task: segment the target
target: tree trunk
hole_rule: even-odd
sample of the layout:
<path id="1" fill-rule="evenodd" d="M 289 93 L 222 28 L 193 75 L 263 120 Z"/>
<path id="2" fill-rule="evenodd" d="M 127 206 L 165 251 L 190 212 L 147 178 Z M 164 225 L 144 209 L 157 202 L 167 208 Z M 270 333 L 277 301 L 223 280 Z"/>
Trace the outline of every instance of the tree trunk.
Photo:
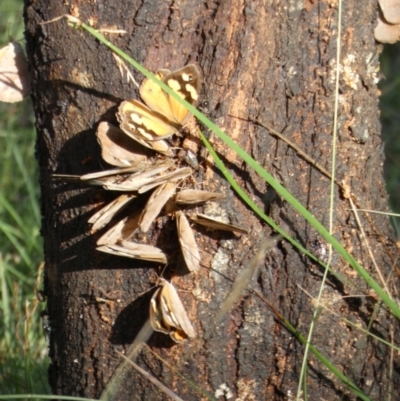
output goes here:
<path id="1" fill-rule="evenodd" d="M 189 63 L 197 63 L 202 71 L 211 119 L 273 175 L 327 227 L 329 223 L 329 179 L 284 142 L 253 121 L 258 120 L 280 132 L 325 168 L 331 167 L 338 10 L 336 2 L 196 2 L 68 2 L 38 0 L 25 6 L 27 48 L 33 75 L 33 98 L 38 136 L 37 153 L 41 174 L 43 226 L 46 264 L 45 284 L 51 328 L 49 380 L 54 394 L 99 397 L 121 361 L 115 350 L 125 353 L 147 319 L 151 292 L 143 294 L 156 282 L 155 264 L 102 254 L 94 250 L 98 236 L 91 235 L 87 220 L 96 208 L 113 198 L 107 191 L 53 181 L 52 173 L 81 174 L 104 169 L 94 132 L 100 120 L 114 122 L 116 107 L 122 99 L 139 98 L 134 86 L 125 83 L 108 48 L 83 31 L 70 28 L 64 19 L 44 26 L 39 24 L 68 12 L 97 28 L 126 29 L 127 35 L 106 35 L 110 40 L 153 72 L 161 68 L 177 69 Z M 188 275 L 179 274 L 179 266 L 167 266 L 180 295 L 196 333 L 196 338 L 177 346 L 165 334 L 154 333 L 147 345 L 183 376 L 218 399 L 229 399 L 228 389 L 235 399 L 247 400 L 288 399 L 297 391 L 304 348 L 279 322 L 261 298 L 247 292 L 218 325 L 214 319 L 234 280 L 256 251 L 260 236 L 270 236 L 272 231 L 238 199 L 218 171 L 204 164 L 194 178 L 204 189 L 224 191 L 227 195 L 221 205 L 234 223 L 246 226 L 251 234 L 238 236 L 203 231 L 195 233 L 202 255 L 202 269 Z M 382 173 L 383 154 L 381 146 L 377 86 L 378 62 L 373 30 L 377 16 L 376 3 L 348 1 L 343 8 L 338 142 L 336 151 L 337 179 L 347 184 L 363 209 L 387 210 L 387 199 Z M 335 254 L 332 268 L 347 279 L 346 283 L 329 276 L 324 297 L 336 315 L 324 310 L 319 317 L 311 343 L 371 398 L 382 399 L 389 389 L 389 349 L 341 320 L 345 318 L 365 328 L 372 314 L 369 287 Z M 324 270 L 285 241 L 270 251 L 253 287 L 303 334 L 307 335 L 313 312 L 313 297 L 317 296 Z M 363 239 L 349 205 L 336 186 L 334 236 L 376 277 Z M 323 254 L 326 243 L 289 204 L 276 198 L 268 207 L 271 217 L 304 246 Z M 234 176 L 255 202 L 264 209 L 269 194 L 267 184 L 211 134 L 211 141 Z M 386 216 L 375 215 L 361 220 L 376 262 L 385 278 L 390 270 L 393 235 Z M 353 393 L 316 360 L 310 356 L 306 382 L 310 399 L 355 399 Z M 205 397 L 152 354 L 144 347 L 135 361 L 186 400 Z M 114 399 L 161 400 L 166 396 L 133 369 L 125 377 Z M 152 232 L 152 243 L 162 244 L 172 254 L 180 251 L 172 228 L 166 223 L 167 234 L 157 225 Z M 375 334 L 388 340 L 390 320 L 382 311 L 371 326 Z M 133 73 L 140 83 L 140 73 Z"/>

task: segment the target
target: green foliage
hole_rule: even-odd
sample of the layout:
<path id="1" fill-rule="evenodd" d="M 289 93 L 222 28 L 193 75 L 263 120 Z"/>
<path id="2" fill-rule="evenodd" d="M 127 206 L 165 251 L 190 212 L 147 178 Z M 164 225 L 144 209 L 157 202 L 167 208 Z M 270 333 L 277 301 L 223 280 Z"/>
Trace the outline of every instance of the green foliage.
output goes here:
<path id="1" fill-rule="evenodd" d="M 41 238 L 39 233 L 40 225 L 38 170 L 34 154 L 35 134 L 33 124 L 33 115 L 30 98 L 21 103 L 10 104 L 0 103 L 0 147 L 1 151 L 0 168 L 0 339 L 0 388 L 2 394 L 41 393 L 49 393 L 47 381 L 47 342 L 42 329 L 40 314 L 40 307 L 35 294 L 38 281 L 38 269 L 43 259 Z M 22 15 L 23 1 L 0 1 L 0 47 L 7 45 L 10 37 L 17 41 L 23 38 L 23 22 Z"/>
<path id="2" fill-rule="evenodd" d="M 379 84 L 382 94 L 380 101 L 382 129 L 382 136 L 385 143 L 385 177 L 387 185 L 387 190 L 390 196 L 390 205 L 394 213 L 400 213 L 400 160 L 398 156 L 400 153 L 400 98 L 399 94 L 400 84 L 400 42 L 393 45 L 386 45 L 381 56 L 381 69 L 383 77 Z M 400 220 L 397 218 L 393 220 L 397 233 L 400 238 Z"/>

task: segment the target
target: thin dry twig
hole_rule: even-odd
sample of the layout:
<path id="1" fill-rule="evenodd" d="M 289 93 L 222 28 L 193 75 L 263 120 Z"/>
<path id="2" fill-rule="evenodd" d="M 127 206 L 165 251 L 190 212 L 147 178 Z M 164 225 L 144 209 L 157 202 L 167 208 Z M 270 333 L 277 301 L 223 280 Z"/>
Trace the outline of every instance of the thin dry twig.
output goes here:
<path id="1" fill-rule="evenodd" d="M 103 401 L 108 401 L 112 400 L 120 385 L 126 373 L 129 363 L 134 360 L 141 349 L 144 343 L 146 343 L 152 334 L 153 332 L 149 319 L 148 319 L 136 337 L 134 341 L 128 351 L 125 358 L 118 367 L 115 371 L 112 377 L 103 391 L 99 399 Z"/>
<path id="2" fill-rule="evenodd" d="M 381 270 L 376 262 L 374 255 L 369 245 L 369 243 L 364 231 L 363 226 L 360 220 L 358 215 L 357 210 L 352 199 L 350 197 L 349 201 L 351 206 L 351 210 L 353 211 L 357 224 L 361 232 L 361 237 L 363 240 L 365 244 L 373 264 L 374 265 L 378 275 L 384 287 L 386 292 L 392 297 L 391 293 L 387 285 L 387 283 L 385 279 L 382 274 Z"/>
<path id="3" fill-rule="evenodd" d="M 132 82 L 139 89 L 139 85 L 135 79 L 129 68 L 126 64 L 117 54 L 113 53 L 112 54 L 113 56 L 116 61 L 117 66 L 120 72 L 122 78 L 124 78 L 124 70 L 126 74 L 127 83 Z"/>
<path id="4" fill-rule="evenodd" d="M 176 401 L 183 401 L 183 399 L 178 396 L 171 390 L 159 381 L 159 380 L 143 369 L 124 355 L 118 351 L 115 352 L 122 357 L 125 361 L 126 363 L 131 365 L 140 373 L 158 388 L 172 399 Z"/>
<path id="5" fill-rule="evenodd" d="M 231 291 L 221 306 L 219 311 L 216 317 L 216 321 L 219 322 L 220 320 L 237 301 L 240 297 L 243 291 L 250 281 L 253 278 L 260 267 L 265 257 L 267 250 L 274 245 L 277 241 L 281 239 L 280 234 L 279 236 L 262 241 L 258 251 L 253 257 L 249 263 L 248 267 L 242 272 L 237 277 L 234 283 Z"/>

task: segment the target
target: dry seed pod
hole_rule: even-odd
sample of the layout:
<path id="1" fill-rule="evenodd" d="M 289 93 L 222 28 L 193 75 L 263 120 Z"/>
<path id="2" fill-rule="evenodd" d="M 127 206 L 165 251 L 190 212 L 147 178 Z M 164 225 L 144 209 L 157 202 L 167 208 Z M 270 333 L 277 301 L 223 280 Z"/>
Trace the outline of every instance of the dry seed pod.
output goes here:
<path id="1" fill-rule="evenodd" d="M 151 298 L 150 307 L 150 322 L 153 330 L 167 334 L 176 342 L 180 343 L 189 338 L 195 337 L 194 329 L 189 320 L 183 305 L 173 285 L 169 282 L 161 278 L 160 281 L 160 289 L 159 287 Z"/>
<path id="2" fill-rule="evenodd" d="M 200 256 L 196 241 L 195 240 L 194 234 L 186 217 L 181 210 L 175 213 L 176 219 L 178 236 L 182 252 L 185 262 L 189 271 L 195 271 L 199 269 L 200 263 Z"/>
<path id="3" fill-rule="evenodd" d="M 231 224 L 225 223 L 212 217 L 202 214 L 195 214 L 189 216 L 191 220 L 192 220 L 198 224 L 211 228 L 219 230 L 234 232 L 240 233 L 243 234 L 248 234 L 248 231 L 238 226 L 233 225 Z"/>
<path id="4" fill-rule="evenodd" d="M 81 181 L 91 185 L 96 185 L 105 187 L 105 189 L 109 189 L 108 186 L 117 188 L 115 190 L 135 191 L 142 186 L 142 182 L 148 183 L 154 181 L 155 177 L 159 177 L 164 171 L 168 170 L 171 166 L 171 162 L 162 162 L 155 165 L 145 167 L 145 164 L 143 164 L 122 168 L 111 169 L 93 173 L 89 173 L 81 176 L 75 175 L 54 174 L 53 177 L 66 180 Z"/>
<path id="5" fill-rule="evenodd" d="M 98 246 L 105 245 L 112 245 L 118 242 L 123 241 L 129 239 L 138 228 L 139 227 L 138 223 L 139 221 L 140 213 L 136 213 L 129 216 L 120 221 L 114 226 L 110 229 L 98 239 L 97 244 Z"/>
<path id="6" fill-rule="evenodd" d="M 52 178 L 57 178 L 66 181 L 79 181 L 84 182 L 91 185 L 97 185 L 101 186 L 108 182 L 112 182 L 120 180 L 125 177 L 132 173 L 137 171 L 143 169 L 143 167 L 136 166 L 124 167 L 126 168 L 104 170 L 99 172 L 91 173 L 79 176 L 80 175 L 57 174 L 53 174 Z"/>
<path id="7" fill-rule="evenodd" d="M 96 134 L 97 138 L 102 150 L 102 158 L 109 164 L 119 167 L 126 167 L 141 164 L 146 158 L 146 153 L 144 148 L 130 138 L 120 129 L 107 122 L 101 122 L 98 127 Z"/>
<path id="8" fill-rule="evenodd" d="M 167 263 L 167 259 L 166 255 L 162 251 L 162 250 L 156 247 L 144 244 L 139 244 L 134 242 L 128 241 L 123 241 L 119 244 L 107 245 L 103 245 L 96 248 L 98 250 L 107 253 L 119 256 L 122 256 L 135 259 L 144 260 L 165 264 Z"/>
<path id="9" fill-rule="evenodd" d="M 114 180 L 126 181 L 130 179 L 132 180 L 136 177 L 147 176 L 161 172 L 166 170 L 170 167 L 170 163 L 161 163 L 155 166 L 150 166 L 146 168 L 143 166 L 133 166 L 126 168 L 116 169 L 112 169 L 100 172 L 92 173 L 81 176 L 81 181 L 86 181 L 90 182 L 95 179 L 110 178 L 110 183 Z M 107 183 L 107 179 L 100 183 L 102 184 Z"/>
<path id="10" fill-rule="evenodd" d="M 172 197 L 175 192 L 177 184 L 171 182 L 167 182 L 158 188 L 157 188 L 150 197 L 144 209 L 139 221 L 139 225 L 140 229 L 143 233 L 147 232 L 153 222 L 159 214 L 166 203 Z"/>
<path id="11" fill-rule="evenodd" d="M 30 94 L 31 90 L 30 80 L 30 76 L 28 68 L 28 64 L 21 46 L 17 42 L 12 42 L 0 49 L 0 101 L 10 103 L 18 102 L 21 101 Z"/>
<path id="12" fill-rule="evenodd" d="M 150 182 L 146 185 L 143 184 L 139 189 L 138 191 L 140 194 L 145 192 L 168 181 L 175 182 L 182 180 L 186 178 L 191 175 L 193 171 L 190 167 L 185 167 L 187 168 L 181 168 L 161 175 L 152 181 L 154 182 Z"/>
<path id="13" fill-rule="evenodd" d="M 89 184 L 98 185 L 102 185 L 106 190 L 123 191 L 137 191 L 140 193 L 144 193 L 169 181 L 174 182 L 184 179 L 192 174 L 192 169 L 188 167 L 177 169 L 169 172 L 165 172 L 171 167 L 171 163 L 160 163 L 160 164 L 139 172 L 126 176 L 107 177 L 104 179 L 100 179 L 88 181 Z"/>
<path id="14" fill-rule="evenodd" d="M 102 185 L 105 189 L 109 190 L 120 191 L 137 191 L 143 187 L 143 185 L 148 185 L 157 181 L 161 181 L 158 185 L 162 184 L 162 178 L 164 177 L 165 171 L 170 168 L 170 163 L 161 163 L 161 164 L 151 167 L 139 172 L 124 176 L 118 176 L 108 177 L 105 179 L 95 180 L 89 181 L 90 184 L 97 185 Z"/>
<path id="15" fill-rule="evenodd" d="M 136 198 L 136 196 L 131 194 L 123 194 L 110 203 L 105 206 L 92 216 L 88 221 L 92 226 L 91 232 L 93 233 L 99 230 L 108 224 L 116 214 L 122 210 L 130 201 Z"/>
<path id="16" fill-rule="evenodd" d="M 175 203 L 185 205 L 189 205 L 208 202 L 209 201 L 215 201 L 223 198 L 224 194 L 220 193 L 211 192 L 200 190 L 186 189 L 188 190 L 182 190 L 178 192 L 175 198 Z"/>

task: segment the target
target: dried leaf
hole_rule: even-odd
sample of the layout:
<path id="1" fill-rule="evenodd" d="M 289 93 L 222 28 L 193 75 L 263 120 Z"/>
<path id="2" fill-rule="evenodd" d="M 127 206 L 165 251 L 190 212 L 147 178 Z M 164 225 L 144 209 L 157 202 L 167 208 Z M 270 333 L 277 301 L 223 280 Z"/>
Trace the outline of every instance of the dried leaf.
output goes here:
<path id="1" fill-rule="evenodd" d="M 12 42 L 0 49 L 0 101 L 10 103 L 18 102 L 21 101 L 30 94 L 31 90 L 30 77 L 27 60 L 26 59 L 22 47 L 17 42 Z"/>
<path id="2" fill-rule="evenodd" d="M 120 221 L 114 226 L 110 229 L 98 239 L 97 244 L 98 246 L 105 245 L 112 245 L 118 242 L 123 241 L 129 239 L 138 228 L 139 226 L 138 222 L 139 222 L 140 213 L 136 213 L 129 216 Z"/>
<path id="3" fill-rule="evenodd" d="M 178 192 L 175 198 L 175 203 L 179 204 L 188 205 L 203 203 L 210 201 L 215 201 L 220 199 L 224 197 L 224 194 L 220 193 L 211 192 L 200 190 L 186 189 L 188 190 L 182 190 Z"/>
<path id="4" fill-rule="evenodd" d="M 159 287 L 151 298 L 150 309 L 150 322 L 153 330 L 167 334 L 176 342 L 179 343 L 190 337 L 191 338 L 195 337 L 194 329 L 189 320 L 183 305 L 173 285 L 164 279 L 160 279 L 160 289 Z"/>
<path id="5" fill-rule="evenodd" d="M 138 165 L 144 161 L 149 152 L 147 151 L 135 141 L 128 137 L 123 131 L 107 122 L 101 122 L 98 127 L 96 134 L 102 150 L 102 158 L 109 164 L 119 167 L 125 167 Z"/>
<path id="6" fill-rule="evenodd" d="M 176 215 L 176 219 L 178 235 L 179 240 L 183 256 L 186 264 L 189 271 L 195 271 L 199 269 L 200 265 L 200 256 L 194 234 L 186 217 L 182 212 L 178 211 L 175 215 Z"/>
<path id="7" fill-rule="evenodd" d="M 167 182 L 156 189 L 150 197 L 144 209 L 139 221 L 139 225 L 140 229 L 143 233 L 147 232 L 153 222 L 159 214 L 164 206 L 170 198 L 174 195 L 176 188 L 177 184 L 171 182 Z"/>
<path id="8" fill-rule="evenodd" d="M 381 8 L 384 17 L 387 22 L 391 24 L 399 24 L 400 22 L 400 0 L 379 0 L 379 4 Z"/>
<path id="9" fill-rule="evenodd" d="M 137 191 L 140 193 L 144 193 L 149 190 L 168 181 L 175 182 L 182 180 L 186 178 L 191 175 L 193 171 L 191 168 L 187 167 L 185 168 L 181 168 L 170 172 L 163 175 L 158 178 L 153 182 L 146 185 L 142 185 L 142 187 Z"/>
<path id="10" fill-rule="evenodd" d="M 110 203 L 105 206 L 92 216 L 88 221 L 92 226 L 91 232 L 93 233 L 107 225 L 117 213 L 121 211 L 130 201 L 136 198 L 136 196 L 131 194 L 123 194 Z"/>
<path id="11" fill-rule="evenodd" d="M 98 250 L 107 253 L 119 256 L 122 256 L 135 259 L 144 260 L 165 264 L 167 263 L 167 258 L 165 254 L 159 248 L 145 244 L 139 244 L 134 242 L 128 241 L 123 241 L 119 244 L 107 245 L 103 245 L 96 248 Z"/>
<path id="12" fill-rule="evenodd" d="M 143 170 L 143 167 L 135 166 L 128 167 L 116 169 L 111 169 L 93 173 L 90 173 L 83 175 L 53 174 L 52 178 L 60 179 L 66 181 L 79 181 L 84 182 L 91 185 L 97 185 L 102 186 L 109 182 L 117 182 L 122 180 L 136 172 L 141 169 Z"/>
<path id="13" fill-rule="evenodd" d="M 211 228 L 219 230 L 234 232 L 244 234 L 248 234 L 248 231 L 238 226 L 237 226 L 223 222 L 212 217 L 202 214 L 195 214 L 189 216 L 191 220 L 195 221 L 198 224 Z"/>

